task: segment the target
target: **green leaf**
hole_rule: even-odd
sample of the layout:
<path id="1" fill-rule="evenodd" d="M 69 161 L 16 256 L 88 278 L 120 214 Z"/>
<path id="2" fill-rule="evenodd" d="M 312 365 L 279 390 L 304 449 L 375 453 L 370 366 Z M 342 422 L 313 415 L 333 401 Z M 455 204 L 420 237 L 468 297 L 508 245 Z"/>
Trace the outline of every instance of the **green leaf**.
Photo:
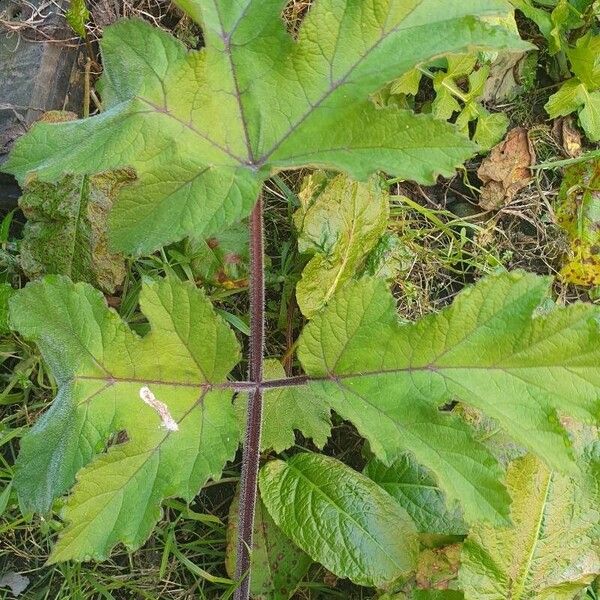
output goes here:
<path id="1" fill-rule="evenodd" d="M 516 600 L 535 599 L 570 600 L 600 573 L 599 483 L 598 474 L 599 447 L 597 443 L 591 450 L 591 463 L 585 476 L 570 477 L 551 471 L 532 455 L 517 460 L 508 468 L 507 483 L 512 499 L 511 516 L 514 527 L 499 530 L 486 524 L 478 524 L 473 527 L 463 547 L 462 565 L 459 575 L 459 584 L 467 600 L 481 599 L 502 600 L 509 598 Z"/>
<path id="2" fill-rule="evenodd" d="M 578 39 L 576 46 L 567 50 L 572 69 L 576 77 L 566 82 L 549 100 L 545 107 L 550 117 L 565 116 L 579 109 L 579 118 L 581 125 L 590 141 L 595 142 L 600 140 L 600 36 L 594 36 L 590 33 Z"/>
<path id="3" fill-rule="evenodd" d="M 580 123 L 590 141 L 595 142 L 600 141 L 600 91 L 589 93 L 586 91 L 583 108 L 579 114 Z"/>
<path id="4" fill-rule="evenodd" d="M 87 37 L 86 36 L 85 24 L 90 20 L 90 13 L 85 3 L 85 0 L 70 0 L 70 4 L 68 9 L 65 14 L 66 21 L 76 34 L 83 38 Z"/>
<path id="5" fill-rule="evenodd" d="M 46 274 L 67 274 L 73 281 L 84 281 L 111 293 L 125 278 L 125 264 L 122 256 L 108 251 L 107 224 L 108 213 L 120 188 L 132 179 L 132 175 L 123 170 L 91 177 L 83 176 L 67 176 L 56 184 L 33 181 L 27 184 L 18 204 L 28 220 L 24 228 L 20 256 L 21 266 L 29 279 L 34 279 Z"/>
<path id="6" fill-rule="evenodd" d="M 312 563 L 311 558 L 291 542 L 277 526 L 267 511 L 260 498 L 256 507 L 253 534 L 253 550 L 251 558 L 252 564 L 250 588 L 250 595 L 255 600 L 288 600 L 293 594 Z M 234 578 L 237 547 L 239 499 L 239 488 L 235 494 L 230 507 L 227 534 L 226 566 L 229 576 Z"/>
<path id="7" fill-rule="evenodd" d="M 568 48 L 567 53 L 572 71 L 577 78 L 585 85 L 588 90 L 592 91 L 600 88 L 600 35 L 595 36 L 590 32 L 578 39 L 574 48 Z"/>
<path id="8" fill-rule="evenodd" d="M 311 438 L 318 448 L 323 448 L 330 434 L 331 427 L 329 406 L 322 402 L 321 396 L 311 396 L 310 391 L 304 390 L 292 386 L 269 390 L 265 390 L 263 396 L 263 425 L 261 439 L 261 451 L 273 450 L 279 453 L 295 445 L 295 430 L 299 431 L 307 438 Z M 264 363 L 264 377 L 265 381 L 283 379 L 287 376 L 284 369 L 277 359 L 267 359 Z M 247 394 L 240 394 L 234 403 L 242 431 L 246 418 Z"/>
<path id="9" fill-rule="evenodd" d="M 470 137 L 469 122 L 477 121 L 473 139 L 483 151 L 488 150 L 503 138 L 508 128 L 508 118 L 502 114 L 490 114 L 479 102 L 483 95 L 486 82 L 490 73 L 490 64 L 484 64 L 476 69 L 478 58 L 477 54 L 467 54 L 447 57 L 447 70 L 437 71 L 433 77 L 433 83 L 436 96 L 432 104 L 432 112 L 438 119 L 449 120 L 455 113 L 459 113 L 455 122 L 460 132 L 466 137 Z M 469 84 L 465 90 L 461 83 Z"/>
<path id="10" fill-rule="evenodd" d="M 385 594 L 379 597 L 378 600 L 463 600 L 464 598 L 462 592 L 451 590 L 412 590 L 409 594 L 401 593 L 390 595 Z"/>
<path id="11" fill-rule="evenodd" d="M 375 459 L 371 460 L 365 468 L 364 474 L 385 489 L 409 514 L 415 523 L 419 532 L 423 533 L 447 535 L 463 535 L 467 534 L 467 528 L 457 507 L 449 509 L 446 504 L 443 493 L 430 473 L 415 461 L 410 454 L 406 454 L 389 466 Z"/>
<path id="12" fill-rule="evenodd" d="M 301 251 L 315 253 L 304 269 L 296 290 L 297 302 L 303 314 L 309 318 L 325 306 L 339 287 L 354 276 L 367 255 L 375 246 L 385 231 L 389 216 L 389 193 L 383 190 L 378 178 L 372 178 L 366 183 L 355 182 L 343 175 L 336 176 L 320 191 L 308 199 L 309 192 L 320 178 L 319 174 L 309 177 L 301 194 L 304 205 L 294 214 L 294 221 L 299 232 L 299 247 Z"/>
<path id="13" fill-rule="evenodd" d="M 415 590 L 412 594 L 411 600 L 463 600 L 464 596 L 461 592 L 453 590 Z"/>
<path id="14" fill-rule="evenodd" d="M 559 116 L 567 116 L 579 108 L 583 103 L 585 96 L 585 87 L 578 79 L 574 78 L 564 83 L 558 91 L 550 97 L 545 107 L 550 118 L 555 118 Z"/>
<path id="15" fill-rule="evenodd" d="M 4 513 L 8 505 L 10 499 L 12 488 L 12 481 L 9 481 L 0 493 L 0 517 Z"/>
<path id="16" fill-rule="evenodd" d="M 509 123 L 509 119 L 504 113 L 492 113 L 482 110 L 479 113 L 475 132 L 472 139 L 480 146 L 482 150 L 489 150 L 503 139 L 508 129 Z"/>
<path id="17" fill-rule="evenodd" d="M 559 469 L 573 468 L 568 441 L 557 416 L 557 411 L 585 419 L 595 419 L 598 412 L 598 390 L 600 379 L 597 308 L 578 304 L 537 317 L 536 311 L 548 292 L 550 280 L 531 275 L 505 273 L 487 278 L 458 296 L 452 306 L 415 324 L 399 325 L 393 298 L 382 281 L 365 279 L 347 284 L 323 311 L 306 326 L 299 343 L 299 357 L 313 388 L 340 416 L 351 421 L 368 441 L 375 455 L 389 466 L 408 450 L 435 475 L 449 502 L 461 501 L 467 521 L 482 518 L 500 522 L 508 515 L 508 496 L 499 481 L 501 470 L 489 451 L 473 439 L 473 430 L 456 415 L 438 410 L 453 399 L 477 408 L 496 421 L 514 440 L 543 457 L 551 465 Z"/>
<path id="18" fill-rule="evenodd" d="M 175 279 L 144 282 L 140 299 L 142 310 L 150 322 L 150 333 L 139 339 L 106 304 L 101 294 L 86 284 L 74 284 L 62 277 L 49 276 L 43 280 L 30 284 L 11 299 L 11 324 L 25 337 L 36 342 L 59 385 L 59 393 L 49 409 L 22 440 L 14 483 L 23 511 L 48 511 L 54 499 L 68 490 L 78 477 L 63 513 L 68 524 L 54 549 L 50 561 L 104 559 L 118 541 L 133 549 L 143 544 L 160 515 L 160 503 L 166 497 L 179 496 L 190 502 L 208 478 L 218 478 L 226 461 L 234 456 L 240 436 L 229 390 L 210 387 L 223 381 L 239 358 L 239 346 L 230 328 L 219 318 L 203 292 Z"/>
<path id="19" fill-rule="evenodd" d="M 386 588 L 398 580 L 406 578 L 417 567 L 418 539 L 414 524 L 407 513 L 381 488 L 369 479 L 333 458 L 310 453 L 293 455 L 288 461 L 272 460 L 262 467 L 259 478 L 261 496 L 270 514 L 282 531 L 310 556 L 338 576 L 348 578 L 357 584 Z"/>
<path id="20" fill-rule="evenodd" d="M 101 44 L 104 72 L 102 83 L 104 112 L 90 118 L 70 123 L 37 125 L 18 142 L 4 167 L 23 183 L 31 177 L 55 183 L 64 173 L 89 174 L 125 166 L 134 168 L 139 179 L 122 191 L 111 216 L 111 239 L 117 249 L 134 253 L 147 253 L 190 234 L 206 238 L 249 214 L 264 180 L 275 170 L 316 165 L 346 171 L 359 180 L 378 170 L 422 182 L 433 182 L 438 174 L 448 175 L 474 152 L 474 145 L 458 136 L 451 126 L 433 121 L 431 117 L 395 109 L 378 110 L 368 98 L 388 82 L 441 54 L 469 52 L 476 48 L 528 48 L 514 32 L 485 20 L 509 14 L 509 6 L 502 0 L 448 0 L 440 12 L 438 0 L 400 2 L 387 0 L 318 0 L 305 18 L 295 41 L 286 31 L 280 18 L 282 0 L 179 0 L 179 6 L 203 27 L 205 49 L 189 51 L 169 34 L 138 20 L 124 20 L 106 28 Z"/>
<path id="21" fill-rule="evenodd" d="M 525 16 L 533 21 L 538 27 L 540 31 L 547 39 L 550 38 L 553 26 L 551 18 L 547 11 L 536 7 L 532 4 L 532 0 L 509 0 L 514 7 L 522 12 Z"/>
<path id="22" fill-rule="evenodd" d="M 413 69 L 407 72 L 392 83 L 390 89 L 390 93 L 393 94 L 417 95 L 422 77 L 422 72 L 418 69 Z"/>

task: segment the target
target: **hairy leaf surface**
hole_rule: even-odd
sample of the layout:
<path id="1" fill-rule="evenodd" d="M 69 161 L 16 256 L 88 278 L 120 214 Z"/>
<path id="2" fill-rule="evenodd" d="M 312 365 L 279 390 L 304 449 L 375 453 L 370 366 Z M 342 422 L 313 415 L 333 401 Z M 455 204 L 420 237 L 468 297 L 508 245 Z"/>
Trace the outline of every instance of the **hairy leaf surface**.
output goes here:
<path id="1" fill-rule="evenodd" d="M 278 460 L 268 462 L 260 471 L 260 490 L 263 501 L 276 523 L 300 548 L 335 574 L 349 579 L 358 584 L 385 588 L 397 580 L 407 576 L 416 568 L 418 541 L 416 529 L 407 512 L 395 502 L 383 489 L 366 477 L 333 458 L 311 453 L 301 453 L 286 461 Z"/>
<path id="2" fill-rule="evenodd" d="M 378 110 L 368 97 L 385 84 L 420 64 L 442 54 L 472 51 L 476 48 L 521 48 L 527 46 L 512 32 L 486 20 L 511 13 L 504 0 L 446 0 L 442 11 L 437 0 L 318 0 L 305 18 L 296 41 L 286 32 L 280 17 L 283 0 L 179 0 L 178 5 L 202 26 L 206 48 L 189 52 L 172 36 L 139 20 L 122 21 L 106 28 L 101 44 L 104 68 L 103 83 L 103 113 L 71 124 L 37 124 L 16 146 L 5 168 L 24 182 L 32 177 L 55 182 L 63 173 L 88 174 L 124 166 L 135 168 L 139 180 L 123 191 L 112 214 L 112 240 L 118 249 L 134 253 L 148 252 L 191 233 L 207 237 L 250 213 L 261 184 L 274 170 L 313 165 L 348 171 L 354 178 L 363 179 L 376 170 L 419 181 L 432 182 L 438 174 L 448 175 L 476 149 L 447 124 L 403 110 Z"/>
<path id="3" fill-rule="evenodd" d="M 146 539 L 160 515 L 160 502 L 167 497 L 176 495 L 190 501 L 209 477 L 218 478 L 226 461 L 232 457 L 238 445 L 239 430 L 231 402 L 231 392 L 210 386 L 222 382 L 239 359 L 239 346 L 231 329 L 216 314 L 202 291 L 173 279 L 144 283 L 139 302 L 150 323 L 150 332 L 142 339 L 130 330 L 113 310 L 108 309 L 102 295 L 87 284 L 73 284 L 65 278 L 51 276 L 29 285 L 11 299 L 11 320 L 14 327 L 27 338 L 36 342 L 59 384 L 59 393 L 50 408 L 23 439 L 14 482 L 23 510 L 48 511 L 54 499 L 67 491 L 78 478 L 63 514 L 68 524 L 54 549 L 51 561 L 106 557 L 116 542 L 135 549 Z M 149 402 L 141 398 L 145 387 L 152 393 Z"/>
<path id="4" fill-rule="evenodd" d="M 600 515 L 599 508 L 600 497 L 599 462 L 600 456 L 597 443 L 587 460 L 584 476 L 571 477 L 550 471 L 543 463 L 531 455 L 516 460 L 508 469 L 507 482 L 513 501 L 511 511 L 513 527 L 501 529 L 480 523 L 473 527 L 464 545 L 459 581 L 467 600 L 518 600 L 535 599 L 570 600 L 591 582 L 600 571 Z"/>
<path id="5" fill-rule="evenodd" d="M 600 384 L 600 349 L 598 341 L 597 309 L 588 305 L 575 305 L 538 316 L 535 312 L 548 293 L 549 280 L 531 275 L 506 273 L 488 278 L 460 294 L 452 306 L 415 324 L 399 325 L 392 296 L 381 281 L 366 279 L 348 284 L 306 328 L 299 343 L 299 358 L 312 380 L 312 386 L 339 415 L 353 422 L 361 434 L 368 439 L 375 455 L 389 465 L 407 450 L 434 473 L 449 502 L 460 499 L 467 520 L 485 518 L 497 521 L 508 515 L 508 496 L 499 482 L 500 468 L 490 452 L 473 439 L 473 432 L 462 419 L 439 409 L 453 399 L 475 407 L 494 419 L 514 440 L 542 456 L 551 465 L 559 469 L 572 468 L 568 439 L 558 419 L 558 410 L 587 420 L 597 418 L 599 404 L 597 391 Z"/>

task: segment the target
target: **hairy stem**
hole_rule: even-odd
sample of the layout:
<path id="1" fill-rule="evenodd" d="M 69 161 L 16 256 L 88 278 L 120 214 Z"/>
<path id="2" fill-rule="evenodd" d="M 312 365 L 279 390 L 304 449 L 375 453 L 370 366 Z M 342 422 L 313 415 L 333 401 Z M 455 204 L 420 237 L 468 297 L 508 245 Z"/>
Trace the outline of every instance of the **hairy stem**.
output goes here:
<path id="1" fill-rule="evenodd" d="M 250 556 L 252 545 L 254 519 L 257 496 L 257 482 L 259 466 L 263 395 L 261 386 L 263 378 L 264 318 L 264 304 L 265 300 L 264 283 L 263 214 L 263 196 L 259 196 L 250 218 L 250 258 L 251 262 L 250 283 L 250 334 L 249 379 L 258 385 L 249 394 L 240 486 L 239 520 L 235 577 L 241 582 L 234 595 L 234 600 L 248 600 L 250 579 Z"/>

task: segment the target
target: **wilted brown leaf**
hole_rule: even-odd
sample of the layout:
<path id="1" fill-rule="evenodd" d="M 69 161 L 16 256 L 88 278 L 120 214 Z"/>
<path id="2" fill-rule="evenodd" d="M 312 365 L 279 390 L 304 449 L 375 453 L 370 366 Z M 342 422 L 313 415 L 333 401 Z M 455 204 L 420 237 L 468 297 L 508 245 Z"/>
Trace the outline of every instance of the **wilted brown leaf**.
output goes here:
<path id="1" fill-rule="evenodd" d="M 509 203 L 522 188 L 529 184 L 532 177 L 530 168 L 535 162 L 535 152 L 529 139 L 527 130 L 523 128 L 515 128 L 508 133 L 505 140 L 492 149 L 491 153 L 482 163 L 478 171 L 478 175 L 483 184 L 479 204 L 485 210 L 497 210 Z"/>
<path id="2" fill-rule="evenodd" d="M 536 53 L 521 51 L 507 51 L 500 53 L 491 65 L 489 74 L 485 84 L 482 100 L 486 103 L 496 104 L 513 98 L 523 91 L 524 83 L 535 73 Z"/>
<path id="3" fill-rule="evenodd" d="M 580 156 L 582 152 L 582 145 L 581 134 L 578 129 L 574 126 L 572 117 L 569 116 L 556 119 L 554 123 L 553 130 L 554 137 L 563 148 L 569 157 L 575 158 Z"/>

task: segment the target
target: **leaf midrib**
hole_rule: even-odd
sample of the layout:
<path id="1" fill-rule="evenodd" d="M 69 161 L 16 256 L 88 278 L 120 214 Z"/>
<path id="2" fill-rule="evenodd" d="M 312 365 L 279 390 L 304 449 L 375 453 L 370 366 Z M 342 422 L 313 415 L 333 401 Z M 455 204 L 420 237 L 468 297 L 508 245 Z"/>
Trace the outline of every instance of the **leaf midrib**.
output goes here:
<path id="1" fill-rule="evenodd" d="M 540 540 L 544 522 L 546 505 L 547 505 L 552 482 L 552 472 L 547 472 L 544 487 L 543 496 L 538 510 L 538 514 L 535 531 L 533 533 L 533 542 L 525 562 L 520 570 L 515 589 L 511 594 L 510 598 L 517 600 L 523 599 L 523 594 L 525 587 L 531 568 L 536 550 Z"/>

